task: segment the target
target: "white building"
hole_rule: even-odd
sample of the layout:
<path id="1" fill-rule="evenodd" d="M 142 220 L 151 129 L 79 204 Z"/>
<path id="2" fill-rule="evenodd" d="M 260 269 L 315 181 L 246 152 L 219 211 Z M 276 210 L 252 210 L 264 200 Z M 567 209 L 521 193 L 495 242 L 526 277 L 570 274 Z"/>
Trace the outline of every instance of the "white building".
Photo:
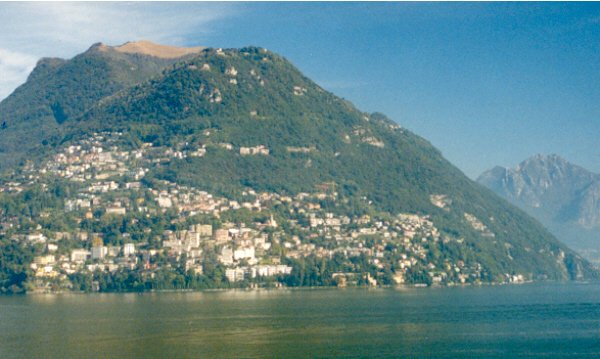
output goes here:
<path id="1" fill-rule="evenodd" d="M 107 207 L 106 210 L 106 214 L 125 215 L 126 213 L 126 208 L 122 207 L 118 207 L 114 206 L 115 207 Z"/>
<path id="2" fill-rule="evenodd" d="M 39 233 L 35 233 L 33 234 L 29 234 L 26 236 L 26 240 L 30 242 L 37 243 L 45 243 L 47 239 L 43 234 Z"/>
<path id="3" fill-rule="evenodd" d="M 227 269 L 225 273 L 225 274 L 227 278 L 230 282 L 242 281 L 244 278 L 244 272 L 245 272 L 243 268 L 236 268 L 234 269 Z"/>
<path id="4" fill-rule="evenodd" d="M 225 265 L 232 265 L 233 263 L 233 250 L 229 247 L 224 247 L 221 252 L 221 254 L 219 257 L 219 261 Z"/>
<path id="5" fill-rule="evenodd" d="M 233 255 L 235 260 L 239 260 L 243 259 L 254 260 L 255 258 L 255 248 L 253 247 L 245 247 L 243 248 L 239 248 L 235 250 Z"/>
<path id="6" fill-rule="evenodd" d="M 158 197 L 157 200 L 159 206 L 163 208 L 168 208 L 172 207 L 173 204 L 171 198 L 167 197 Z"/>
<path id="7" fill-rule="evenodd" d="M 123 255 L 127 257 L 135 254 L 135 245 L 132 243 L 125 243 L 123 247 Z"/>
<path id="8" fill-rule="evenodd" d="M 54 255 L 46 255 L 44 256 L 40 256 L 34 257 L 34 258 L 33 262 L 39 266 L 43 266 L 54 263 L 55 261 L 56 260 Z"/>
<path id="9" fill-rule="evenodd" d="M 107 247 L 103 246 L 98 246 L 96 247 L 92 247 L 91 254 L 92 259 L 102 259 L 107 255 L 108 251 Z"/>
<path id="10" fill-rule="evenodd" d="M 83 249 L 76 249 L 71 252 L 71 261 L 74 262 L 85 262 L 91 255 L 90 251 Z"/>

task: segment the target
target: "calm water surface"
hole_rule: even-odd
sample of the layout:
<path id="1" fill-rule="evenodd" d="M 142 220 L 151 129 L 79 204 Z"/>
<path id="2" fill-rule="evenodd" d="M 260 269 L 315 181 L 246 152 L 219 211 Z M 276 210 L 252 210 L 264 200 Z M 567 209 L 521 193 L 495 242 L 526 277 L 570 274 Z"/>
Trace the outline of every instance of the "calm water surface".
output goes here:
<path id="1" fill-rule="evenodd" d="M 131 358 L 261 357 L 274 358 L 321 357 L 472 357 L 494 358 L 535 357 L 581 357 L 600 358 L 600 284 L 535 284 L 518 286 L 421 289 L 343 289 L 205 292 L 197 293 L 108 294 L 76 295 L 71 294 L 0 297 L 0 358 Z"/>

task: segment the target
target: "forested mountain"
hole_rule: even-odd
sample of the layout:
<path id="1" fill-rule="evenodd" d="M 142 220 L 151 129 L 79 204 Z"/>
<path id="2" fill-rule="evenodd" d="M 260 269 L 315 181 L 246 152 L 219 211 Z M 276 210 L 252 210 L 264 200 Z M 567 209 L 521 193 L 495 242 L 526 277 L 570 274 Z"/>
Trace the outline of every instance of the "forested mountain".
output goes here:
<path id="1" fill-rule="evenodd" d="M 18 88 L 7 98 L 0 103 L 0 170 L 23 160 L 26 153 L 49 138 L 60 135 L 68 125 L 64 124 L 67 120 L 79 117 L 102 100 L 124 89 L 144 81 L 158 74 L 165 68 L 186 56 L 191 56 L 183 52 L 175 52 L 179 57 L 168 56 L 168 50 L 174 51 L 178 48 L 160 47 L 161 52 L 154 56 L 132 51 L 131 42 L 116 48 L 97 43 L 85 52 L 69 60 L 54 58 L 45 58 L 41 59 L 24 84 Z"/>
<path id="2" fill-rule="evenodd" d="M 306 77 L 286 59 L 263 48 L 205 49 L 182 58 L 159 58 L 132 51 L 123 53 L 100 44 L 71 60 L 42 60 L 27 82 L 0 104 L 0 113 L 8 124 L 0 133 L 0 142 L 15 144 L 17 137 L 24 146 L 7 147 L 11 156 L 27 154 L 28 162 L 16 167 L 3 159 L 7 184 L 0 211 L 7 221 L 31 212 L 30 217 L 4 232 L 8 238 L 38 227 L 50 241 L 57 231 L 52 224 L 34 217 L 45 209 L 16 210 L 29 181 L 46 195 L 51 182 L 59 200 L 45 199 L 54 213 L 67 213 L 69 220 L 58 233 L 88 230 L 91 239 L 83 247 L 113 246 L 131 241 L 146 253 L 139 258 L 149 264 L 137 270 L 137 283 L 144 283 L 143 274 L 152 268 L 148 253 L 156 249 L 185 262 L 192 252 L 180 258 L 157 240 L 161 235 L 169 246 L 181 239 L 168 237 L 182 230 L 174 219 L 177 215 L 187 225 L 211 224 L 213 230 L 228 229 L 230 242 L 219 242 L 219 235 L 197 246 L 204 256 L 215 252 L 219 259 L 209 264 L 205 256 L 201 271 L 212 284 L 222 271 L 230 283 L 248 279 L 254 265 L 247 257 L 224 261 L 230 250 L 247 250 L 258 263 L 281 263 L 293 269 L 283 270 L 280 282 L 289 285 L 327 285 L 355 277 L 366 283 L 428 283 L 501 282 L 540 279 L 573 279 L 597 276 L 590 264 L 559 242 L 531 217 L 471 180 L 449 162 L 430 143 L 380 114 L 365 114 L 346 101 L 331 94 Z M 223 206 L 190 210 L 197 190 L 219 199 Z M 156 219 L 148 230 L 126 226 L 123 217 L 140 224 L 139 216 Z M 123 216 L 110 230 L 97 224 L 116 219 L 107 213 Z M 244 227 L 256 236 L 246 242 L 238 237 Z M 116 194 L 106 195 L 93 192 L 104 185 Z M 77 200 L 86 201 L 79 211 L 69 206 Z M 263 247 L 255 241 L 263 234 L 269 243 Z M 39 194 L 30 193 L 29 201 L 34 202 Z"/>

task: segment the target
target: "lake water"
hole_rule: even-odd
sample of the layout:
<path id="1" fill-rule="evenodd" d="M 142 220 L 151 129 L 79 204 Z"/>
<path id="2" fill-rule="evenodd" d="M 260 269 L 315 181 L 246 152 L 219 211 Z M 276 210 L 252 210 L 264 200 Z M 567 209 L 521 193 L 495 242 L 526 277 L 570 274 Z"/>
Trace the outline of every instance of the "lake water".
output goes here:
<path id="1" fill-rule="evenodd" d="M 334 289 L 131 294 L 43 295 L 0 297 L 0 358 L 194 358 L 198 357 L 275 358 L 334 357 L 463 357 L 503 358 L 526 357 L 581 357 L 600 358 L 600 284 L 529 284 L 516 286 L 404 289 Z"/>

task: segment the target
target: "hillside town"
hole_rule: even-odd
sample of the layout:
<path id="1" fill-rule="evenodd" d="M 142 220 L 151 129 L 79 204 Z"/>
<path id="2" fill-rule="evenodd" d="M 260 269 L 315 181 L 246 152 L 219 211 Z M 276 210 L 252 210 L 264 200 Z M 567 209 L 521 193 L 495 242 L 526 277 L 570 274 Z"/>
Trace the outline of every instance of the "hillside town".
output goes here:
<path id="1" fill-rule="evenodd" d="M 106 290 L 98 277 L 134 272 L 140 281 L 163 275 L 165 271 L 198 278 L 206 277 L 217 286 L 233 287 L 284 286 L 295 276 L 304 284 L 309 272 L 302 264 L 308 259 L 330 263 L 319 268 L 320 283 L 342 286 L 355 285 L 447 285 L 479 283 L 485 275 L 480 264 L 446 257 L 440 248 L 460 248 L 464 240 L 441 233 L 428 216 L 405 213 L 392 215 L 371 210 L 367 197 L 362 199 L 367 212 L 352 216 L 339 209 L 347 200 L 340 197 L 333 183 L 325 183 L 313 192 L 292 195 L 244 190 L 238 199 L 230 199 L 166 180 L 145 181 L 145 177 L 152 168 L 175 159 L 206 156 L 210 146 L 234 152 L 241 156 L 269 156 L 269 149 L 263 145 L 235 148 L 232 144 L 220 143 L 197 146 L 182 144 L 179 149 L 143 143 L 139 149 L 125 150 L 118 146 L 122 133 L 99 133 L 61 149 L 51 160 L 40 164 L 28 163 L 0 188 L 4 194 L 17 195 L 33 188 L 49 191 L 57 179 L 69 184 L 58 209 L 42 208 L 36 215 L 25 219 L 2 212 L 1 234 L 20 244 L 35 247 L 35 255 L 29 269 L 35 279 L 32 290 Z M 474 215 L 465 213 L 465 220 L 487 236 L 494 236 Z M 506 273 L 506 282 L 522 282 L 528 278 L 523 274 Z M 441 195 L 431 201 L 441 207 L 447 204 Z M 65 219 L 61 226 L 52 218 Z M 74 285 L 83 278 L 90 283 Z M 296 151 L 313 151 L 307 147 Z"/>

